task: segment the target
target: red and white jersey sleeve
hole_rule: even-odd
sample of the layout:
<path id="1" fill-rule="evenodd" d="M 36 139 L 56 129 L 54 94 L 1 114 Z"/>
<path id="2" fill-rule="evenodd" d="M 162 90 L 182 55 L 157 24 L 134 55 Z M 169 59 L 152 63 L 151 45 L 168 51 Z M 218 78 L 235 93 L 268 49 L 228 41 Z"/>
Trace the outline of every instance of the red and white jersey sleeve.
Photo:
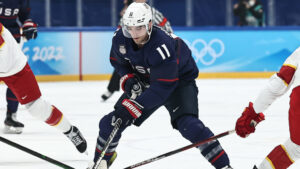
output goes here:
<path id="1" fill-rule="evenodd" d="M 27 58 L 23 53 L 19 45 L 8 30 L 0 23 L 0 77 L 5 77 L 13 75 L 17 73 L 23 69 L 27 62 Z"/>
<path id="2" fill-rule="evenodd" d="M 273 102 L 275 100 L 282 95 L 287 92 L 290 87 L 296 87 L 300 85 L 300 70 L 298 67 L 300 64 L 300 47 L 299 47 L 288 57 L 282 66 L 279 72 L 275 74 L 269 79 L 268 83 L 265 87 L 260 93 L 255 101 L 253 106 L 255 110 L 257 113 L 262 112 L 264 112 Z"/>

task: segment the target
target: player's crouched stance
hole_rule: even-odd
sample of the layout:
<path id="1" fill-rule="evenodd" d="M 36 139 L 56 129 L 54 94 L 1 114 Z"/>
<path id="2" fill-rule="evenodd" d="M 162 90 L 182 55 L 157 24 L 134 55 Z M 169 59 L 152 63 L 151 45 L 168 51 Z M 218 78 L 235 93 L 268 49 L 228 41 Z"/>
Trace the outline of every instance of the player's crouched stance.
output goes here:
<path id="1" fill-rule="evenodd" d="M 281 96 L 287 92 L 290 87 L 292 90 L 290 97 L 289 120 L 290 138 L 283 144 L 276 146 L 267 156 L 257 168 L 255 165 L 253 169 L 285 169 L 287 168 L 300 158 L 300 127 L 299 123 L 300 119 L 300 71 L 299 67 L 300 61 L 300 48 L 297 48 L 293 54 L 289 56 L 282 66 L 279 72 L 275 74 L 270 78 L 268 83 L 265 87 L 260 93 L 254 103 L 250 102 L 248 107 L 244 111 L 241 117 L 237 120 L 236 125 L 236 133 L 240 136 L 244 138 L 255 131 L 256 124 L 264 120 L 264 115 L 260 112 L 264 112 L 277 98 Z"/>
<path id="2" fill-rule="evenodd" d="M 78 151 L 82 153 L 86 151 L 87 147 L 86 141 L 80 132 L 77 127 L 71 125 L 67 118 L 63 116 L 62 112 L 54 106 L 49 103 L 41 98 L 41 93 L 38 84 L 32 71 L 30 67 L 27 62 L 27 58 L 22 52 L 19 46 L 16 41 L 8 30 L 0 23 L 0 81 L 4 81 L 4 82 L 12 91 L 16 96 L 19 102 L 26 107 L 30 114 L 40 120 L 44 121 L 48 124 L 57 128 L 63 132 L 72 142 L 76 147 Z"/>
<path id="3" fill-rule="evenodd" d="M 124 92 L 115 105 L 115 110 L 101 118 L 99 125 L 100 129 L 95 152 L 94 161 L 96 163 L 114 127 L 113 125 L 116 119 L 121 119 L 122 123 L 117 133 L 107 149 L 98 169 L 107 169 L 116 157 L 116 150 L 123 131 L 132 124 L 139 126 L 154 112 L 161 106 L 165 106 L 170 114 L 172 126 L 181 133 L 182 136 L 193 143 L 206 139 L 214 135 L 211 130 L 202 123 L 198 118 L 198 90 L 195 81 L 198 75 L 198 69 L 187 45 L 180 39 L 167 33 L 156 27 L 152 27 L 152 15 L 150 6 L 145 3 L 137 3 L 133 2 L 127 9 L 123 17 L 123 21 L 124 27 L 116 31 L 113 41 L 110 59 L 112 64 L 121 76 L 121 86 Z M 217 169 L 231 169 L 229 159 L 226 153 L 223 149 L 218 141 L 213 141 L 197 147 L 205 158 Z M 141 92 L 136 94 L 136 90 L 140 87 L 144 88 Z M 137 97 L 131 97 L 133 92 Z"/>

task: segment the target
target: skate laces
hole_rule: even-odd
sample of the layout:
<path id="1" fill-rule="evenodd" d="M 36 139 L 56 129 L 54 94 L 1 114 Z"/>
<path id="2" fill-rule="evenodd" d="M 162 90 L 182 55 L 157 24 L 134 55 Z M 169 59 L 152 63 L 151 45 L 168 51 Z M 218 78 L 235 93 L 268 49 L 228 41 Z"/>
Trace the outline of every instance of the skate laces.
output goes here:
<path id="1" fill-rule="evenodd" d="M 83 137 L 79 131 L 78 129 L 73 126 L 72 127 L 71 132 L 68 134 L 67 135 L 68 138 L 72 141 L 75 146 L 77 146 L 84 142 Z"/>

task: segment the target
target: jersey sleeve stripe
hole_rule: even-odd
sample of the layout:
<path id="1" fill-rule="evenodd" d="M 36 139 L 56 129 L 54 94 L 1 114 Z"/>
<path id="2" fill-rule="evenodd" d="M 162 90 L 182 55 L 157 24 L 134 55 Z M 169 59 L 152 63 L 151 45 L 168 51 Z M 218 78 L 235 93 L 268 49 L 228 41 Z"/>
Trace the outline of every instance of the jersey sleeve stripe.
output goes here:
<path id="1" fill-rule="evenodd" d="M 110 57 L 110 60 L 117 61 L 117 59 L 113 57 Z"/>
<path id="2" fill-rule="evenodd" d="M 156 79 L 159 81 L 170 82 L 174 82 L 179 80 L 179 78 L 174 78 L 176 79 Z"/>
<path id="3" fill-rule="evenodd" d="M 293 77 L 296 70 L 295 68 L 285 65 L 283 65 L 280 70 L 277 74 L 277 76 L 281 78 L 287 86 L 289 85 Z"/>
<path id="4" fill-rule="evenodd" d="M 295 69 L 297 68 L 297 66 L 289 64 L 283 64 L 283 66 L 288 66 Z"/>
<path id="5" fill-rule="evenodd" d="M 19 16 L 17 15 L 15 16 L 0 16 L 0 18 L 5 19 L 15 19 Z"/>

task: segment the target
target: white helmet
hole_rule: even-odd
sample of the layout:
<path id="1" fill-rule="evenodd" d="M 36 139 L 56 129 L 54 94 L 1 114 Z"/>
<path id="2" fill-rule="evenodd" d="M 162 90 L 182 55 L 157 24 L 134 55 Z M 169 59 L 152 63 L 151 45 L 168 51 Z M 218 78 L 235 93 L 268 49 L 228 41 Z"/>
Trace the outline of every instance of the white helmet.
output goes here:
<path id="1" fill-rule="evenodd" d="M 140 3 L 134 2 L 129 5 L 124 14 L 122 20 L 123 18 L 123 29 L 122 27 L 123 33 L 126 37 L 131 38 L 131 36 L 129 32 L 128 31 L 127 27 L 132 26 L 145 26 L 148 34 L 149 36 L 151 33 L 152 29 L 153 28 L 149 27 L 149 22 L 152 21 L 152 11 L 150 6 L 146 3 Z"/>

